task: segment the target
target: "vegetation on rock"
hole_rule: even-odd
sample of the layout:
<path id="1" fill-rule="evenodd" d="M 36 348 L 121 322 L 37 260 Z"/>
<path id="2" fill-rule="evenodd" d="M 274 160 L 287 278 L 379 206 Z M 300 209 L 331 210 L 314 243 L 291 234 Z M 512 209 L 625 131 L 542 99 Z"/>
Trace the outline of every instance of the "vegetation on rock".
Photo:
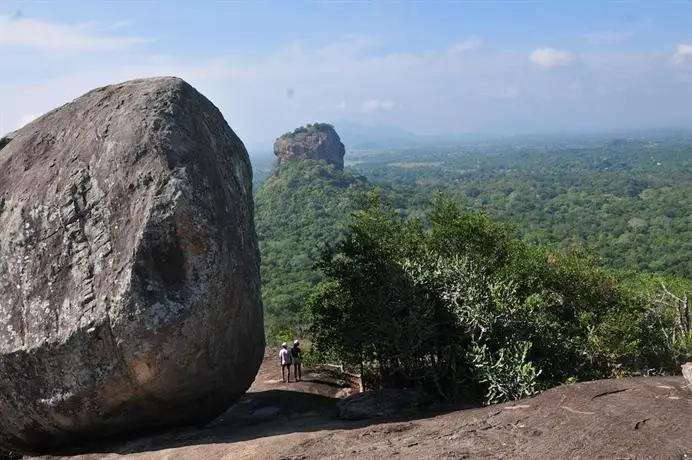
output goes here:
<path id="1" fill-rule="evenodd" d="M 334 130 L 334 125 L 327 123 L 320 123 L 318 122 L 295 128 L 293 131 L 284 134 L 282 137 L 289 136 L 294 136 L 302 133 L 309 134 L 318 131 L 323 131 Z"/>

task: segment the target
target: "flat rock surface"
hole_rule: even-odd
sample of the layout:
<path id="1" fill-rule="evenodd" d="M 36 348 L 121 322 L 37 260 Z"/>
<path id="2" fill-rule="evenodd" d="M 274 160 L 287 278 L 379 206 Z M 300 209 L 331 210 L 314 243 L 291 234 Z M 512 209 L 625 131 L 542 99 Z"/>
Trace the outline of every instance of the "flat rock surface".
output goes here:
<path id="1" fill-rule="evenodd" d="M 331 459 L 344 458 L 385 459 L 391 458 L 420 459 L 504 458 L 513 459 L 692 459 L 692 392 L 686 389 L 683 377 L 648 377 L 588 382 L 554 388 L 534 398 L 495 406 L 462 410 L 442 406 L 416 416 L 351 422 L 337 419 L 336 398 L 319 394 L 319 384 L 324 393 L 334 395 L 335 389 L 326 383 L 303 382 L 312 393 L 303 393 L 299 384 L 272 383 L 278 371 L 274 356 L 266 358 L 251 392 L 227 413 L 236 415 L 231 419 L 221 418 L 203 429 L 176 431 L 117 445 L 100 446 L 74 458 L 83 460 L 100 459 Z M 252 412 L 262 411 L 264 417 L 252 421 Z"/>

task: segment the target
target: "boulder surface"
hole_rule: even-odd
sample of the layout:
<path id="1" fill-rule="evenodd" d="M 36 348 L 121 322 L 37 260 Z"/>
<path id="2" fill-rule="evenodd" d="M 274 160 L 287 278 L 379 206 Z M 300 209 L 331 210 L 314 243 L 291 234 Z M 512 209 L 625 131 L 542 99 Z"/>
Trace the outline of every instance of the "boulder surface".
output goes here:
<path id="1" fill-rule="evenodd" d="M 164 77 L 130 81 L 93 90 L 70 103 L 48 113 L 0 141 L 0 441 L 0 448 L 27 453 L 52 451 L 87 440 L 169 426 L 204 423 L 216 417 L 245 392 L 252 383 L 262 359 L 265 345 L 259 277 L 259 255 L 253 219 L 252 176 L 247 150 L 212 103 L 180 78 Z"/>
<path id="2" fill-rule="evenodd" d="M 424 408 L 432 402 L 428 397 L 422 393 L 414 390 L 383 389 L 352 394 L 337 403 L 338 415 L 341 420 L 360 420 L 373 419 L 403 415 Z"/>
<path id="3" fill-rule="evenodd" d="M 279 164 L 282 165 L 294 158 L 317 160 L 322 160 L 332 165 L 338 170 L 343 170 L 344 164 L 345 148 L 332 124 L 316 123 L 301 127 L 276 139 L 274 146 L 274 153 L 277 157 Z"/>

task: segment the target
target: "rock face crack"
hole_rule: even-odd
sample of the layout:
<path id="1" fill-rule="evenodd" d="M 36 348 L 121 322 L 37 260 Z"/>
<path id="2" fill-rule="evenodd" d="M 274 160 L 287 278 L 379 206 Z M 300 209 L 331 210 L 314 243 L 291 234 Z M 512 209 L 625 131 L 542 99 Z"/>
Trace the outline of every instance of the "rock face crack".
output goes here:
<path id="1" fill-rule="evenodd" d="M 216 417 L 247 390 L 255 376 L 265 349 L 259 277 L 259 256 L 254 225 L 251 169 L 246 149 L 213 104 L 184 81 L 176 78 L 155 78 L 127 82 L 97 89 L 47 114 L 0 140 L 0 195 L 4 202 L 0 223 L 0 448 L 29 454 L 55 451 L 64 445 L 156 427 L 204 423 Z"/>
<path id="2" fill-rule="evenodd" d="M 616 394 L 634 390 L 634 388 L 624 388 L 626 389 L 621 389 L 604 392 L 598 394 L 592 397 L 591 400 L 594 400 L 601 397 Z"/>
<path id="3" fill-rule="evenodd" d="M 75 281 L 81 288 L 78 302 L 81 313 L 78 320 L 78 324 L 82 323 L 84 317 L 93 315 L 95 307 L 96 295 L 94 288 L 94 265 L 92 261 L 92 244 L 87 233 L 87 227 L 91 222 L 97 240 L 108 239 L 107 231 L 103 226 L 103 219 L 95 212 L 93 218 L 90 214 L 97 209 L 89 204 L 88 194 L 93 190 L 88 168 L 78 171 L 76 181 L 72 186 L 68 208 L 71 207 L 71 214 L 72 218 L 67 220 L 66 231 L 73 245 L 72 262 L 73 271 L 77 275 Z"/>
<path id="4" fill-rule="evenodd" d="M 649 418 L 646 418 L 642 420 L 636 422 L 634 426 L 634 430 L 638 430 L 642 428 L 646 422 L 650 420 Z"/>

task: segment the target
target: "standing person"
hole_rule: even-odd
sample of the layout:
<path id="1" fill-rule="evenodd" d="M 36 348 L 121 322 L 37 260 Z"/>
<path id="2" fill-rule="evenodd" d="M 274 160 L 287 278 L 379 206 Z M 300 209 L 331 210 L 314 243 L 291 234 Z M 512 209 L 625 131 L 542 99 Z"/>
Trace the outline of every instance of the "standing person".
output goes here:
<path id="1" fill-rule="evenodd" d="M 291 357 L 294 367 L 294 374 L 296 381 L 302 381 L 302 370 L 301 366 L 302 356 L 302 352 L 299 346 L 299 341 L 295 339 L 293 347 L 291 350 Z"/>
<path id="2" fill-rule="evenodd" d="M 290 383 L 290 378 L 291 362 L 292 364 L 291 358 L 291 354 L 287 348 L 287 343 L 285 342 L 281 345 L 282 347 L 279 354 L 280 358 L 281 366 L 282 380 L 285 384 L 287 381 L 285 373 L 287 371 L 288 382 Z"/>

